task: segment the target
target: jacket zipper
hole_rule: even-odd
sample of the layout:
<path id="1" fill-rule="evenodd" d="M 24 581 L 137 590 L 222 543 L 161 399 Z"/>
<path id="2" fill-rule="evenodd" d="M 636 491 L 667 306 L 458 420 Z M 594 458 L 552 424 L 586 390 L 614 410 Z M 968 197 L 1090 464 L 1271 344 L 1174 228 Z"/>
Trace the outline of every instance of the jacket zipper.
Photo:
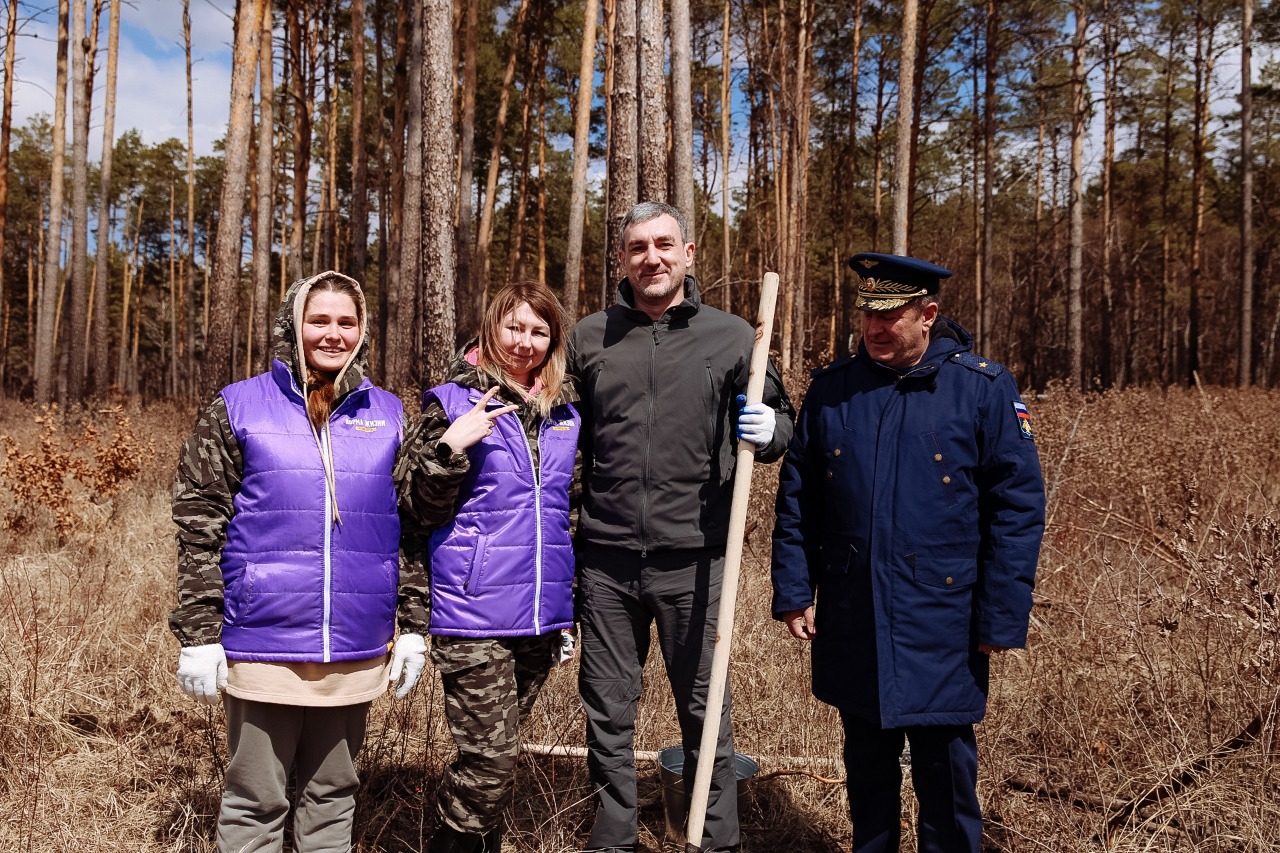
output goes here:
<path id="1" fill-rule="evenodd" d="M 331 662 L 331 633 L 330 629 L 331 611 L 331 533 L 333 524 L 332 509 L 333 500 L 327 477 L 324 477 L 324 531 L 323 554 L 323 583 L 322 594 L 323 606 L 322 629 L 322 643 L 323 661 L 327 663 Z M 359 385 L 338 404 L 340 405 L 330 413 L 330 423 L 352 399 L 356 391 L 361 390 Z M 306 398 L 297 383 L 296 376 L 290 371 L 291 388 L 302 402 L 305 415 L 306 409 Z M 330 439 L 330 431 L 326 428 L 321 437 L 324 448 L 321 453 L 327 453 L 332 460 L 332 445 Z"/>
<path id="2" fill-rule="evenodd" d="M 640 523 L 641 559 L 647 557 L 648 535 L 647 515 L 651 475 L 651 449 L 654 426 L 654 413 L 656 389 L 656 349 L 660 343 L 657 322 L 651 324 L 653 344 L 651 350 L 649 369 L 649 386 L 647 398 L 647 416 L 643 463 Z"/>
<path id="3" fill-rule="evenodd" d="M 542 567 L 543 542 L 541 492 L 541 479 L 538 467 L 534 462 L 528 436 L 523 423 L 516 417 L 530 464 L 534 486 L 535 512 L 535 584 L 533 608 L 535 633 L 541 634 L 540 605 L 543 574 Z M 545 419 L 539 423 L 539 440 L 545 423 Z"/>
<path id="4" fill-rule="evenodd" d="M 325 516 L 323 558 L 323 622 L 322 629 L 323 659 L 325 663 L 331 662 L 330 630 L 331 608 L 331 542 L 332 520 L 332 497 L 327 476 L 324 487 Z M 324 450 L 332 459 L 332 453 L 329 430 L 327 428 L 322 435 Z"/>
<path id="5" fill-rule="evenodd" d="M 333 497 L 326 476 L 325 481 L 325 498 L 323 608 L 323 620 L 322 637 L 324 662 L 331 662 L 331 648 L 332 572 L 331 545 Z M 358 387 L 347 394 L 330 415 L 329 424 L 333 421 L 347 404 L 351 402 Z M 322 435 L 324 450 L 333 466 L 333 454 L 330 428 L 326 428 Z"/>

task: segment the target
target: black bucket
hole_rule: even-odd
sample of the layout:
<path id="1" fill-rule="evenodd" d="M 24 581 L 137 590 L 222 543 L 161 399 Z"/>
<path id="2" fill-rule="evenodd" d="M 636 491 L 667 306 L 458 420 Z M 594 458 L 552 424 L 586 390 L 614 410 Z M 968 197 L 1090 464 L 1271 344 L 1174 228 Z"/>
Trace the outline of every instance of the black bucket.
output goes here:
<path id="1" fill-rule="evenodd" d="M 685 833 L 687 810 L 683 779 L 684 749 L 680 745 L 662 749 L 659 753 L 659 773 L 662 786 L 662 798 L 667 840 L 683 846 L 686 842 Z M 760 770 L 758 763 L 746 755 L 734 752 L 734 766 L 737 782 L 737 795 L 741 803 L 749 789 L 749 782 Z"/>

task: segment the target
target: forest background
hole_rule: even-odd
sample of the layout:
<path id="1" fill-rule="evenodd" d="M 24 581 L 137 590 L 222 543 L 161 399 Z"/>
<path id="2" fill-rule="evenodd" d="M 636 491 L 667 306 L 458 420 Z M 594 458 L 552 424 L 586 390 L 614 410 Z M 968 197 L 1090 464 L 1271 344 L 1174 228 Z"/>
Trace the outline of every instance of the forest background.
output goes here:
<path id="1" fill-rule="evenodd" d="M 382 0 L 243 0 L 223 4 L 235 20 L 227 132 L 210 153 L 196 154 L 192 124 L 209 111 L 192 97 L 192 55 L 199 61 L 201 31 L 173 33 L 187 51 L 187 137 L 147 142 L 136 127 L 114 134 L 116 27 L 135 7 L 112 0 L 61 0 L 56 7 L 7 0 L 4 108 L 0 123 L 0 393 L 45 401 L 79 400 L 114 387 L 149 398 L 194 399 L 264 367 L 268 320 L 287 281 L 333 267 L 365 281 L 374 309 L 378 377 L 404 394 L 438 376 L 454 347 L 473 333 L 487 292 L 521 276 L 550 282 L 575 318 L 613 299 L 616 223 L 637 198 L 670 200 L 690 217 L 706 301 L 751 317 L 763 271 L 782 274 L 784 303 L 774 347 L 784 367 L 806 368 L 847 352 L 858 334 L 845 259 L 860 250 L 911 252 L 957 272 L 943 290 L 944 309 L 974 333 L 981 353 L 1009 365 L 1029 388 L 1060 379 L 1080 389 L 1197 382 L 1273 386 L 1280 377 L 1280 283 L 1274 273 L 1280 205 L 1280 63 L 1250 64 L 1254 44 L 1268 57 L 1280 36 L 1273 5 L 1196 0 L 832 2 L 491 0 L 403 4 Z M 11 128 L 17 49 L 57 51 L 60 75 L 52 105 Z M 20 39 L 25 27 L 57 17 L 58 43 Z M 102 157 L 88 161 L 90 135 Z"/>
<path id="2" fill-rule="evenodd" d="M 202 29 L 174 32 L 187 57 L 187 77 L 146 82 L 186 88 L 185 138 L 149 140 L 135 127 L 115 133 L 116 25 L 155 6 L 91 0 L 39 5 L 7 0 L 0 143 L 0 491 L 0 849 L 209 851 L 226 755 L 221 713 L 201 710 L 177 691 L 164 615 L 172 605 L 171 458 L 203 395 L 265 366 L 267 321 L 287 281 L 333 266 L 367 283 L 379 381 L 409 398 L 439 375 L 455 344 L 473 332 L 486 293 L 516 277 L 543 278 L 577 317 L 609 301 L 619 276 L 610 258 L 620 216 L 638 198 L 666 198 L 691 216 L 706 300 L 752 319 L 763 272 L 780 272 L 785 296 L 773 348 L 795 401 L 803 400 L 808 369 L 846 351 L 858 335 L 845 259 L 858 250 L 904 251 L 951 267 L 943 308 L 977 335 L 979 352 L 1010 365 L 1027 388 L 1050 506 L 1027 651 L 1001 656 L 980 741 L 985 851 L 1273 851 L 1280 818 L 1280 353 L 1280 226 L 1280 64 L 1251 61 L 1280 43 L 1275 4 L 1209 2 L 866 0 L 595 0 L 221 2 L 235 20 L 225 137 L 208 151 L 195 145 Z M 838 851 L 850 843 L 837 718 L 807 694 L 807 654 L 769 619 L 768 542 L 776 467 L 757 466 L 732 669 L 737 746 L 763 765 L 743 802 L 744 851 Z M 412 701 L 378 700 L 362 760 L 356 850 L 419 850 L 432 833 L 431 794 L 454 749 L 438 712 L 438 680 L 426 678 Z M 571 666 L 554 672 L 525 737 L 508 837 L 517 852 L 578 850 L 592 812 Z M 21 50 L 57 51 L 63 76 L 16 128 L 12 121 Z M 652 751 L 678 740 L 658 659 L 647 670 L 637 747 Z M 668 849 L 658 775 L 642 761 L 642 850 Z M 58 21 L 57 43 L 21 39 L 25 26 Z"/>

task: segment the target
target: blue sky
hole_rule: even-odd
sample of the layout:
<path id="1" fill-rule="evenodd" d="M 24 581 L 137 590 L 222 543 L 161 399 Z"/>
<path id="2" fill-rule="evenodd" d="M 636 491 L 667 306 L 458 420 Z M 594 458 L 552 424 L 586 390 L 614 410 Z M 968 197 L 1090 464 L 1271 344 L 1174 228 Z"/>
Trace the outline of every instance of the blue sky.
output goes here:
<path id="1" fill-rule="evenodd" d="M 182 0 L 124 0 L 122 18 L 116 124 L 116 137 L 128 129 L 137 129 L 148 144 L 156 144 L 173 136 L 186 144 L 186 91 L 182 23 Z M 235 0 L 189 0 L 192 20 L 195 145 L 198 155 L 212 153 L 213 142 L 225 134 L 230 84 L 232 22 Z M 56 54 L 55 2 L 40 3 L 41 13 L 33 18 L 32 4 L 23 4 L 19 11 L 19 33 L 13 94 L 15 126 L 23 126 L 32 115 L 52 112 Z M 1237 108 L 1239 77 L 1239 50 L 1230 50 L 1217 62 L 1213 111 L 1219 116 Z M 90 158 L 96 162 L 100 157 L 106 38 L 105 15 L 90 136 Z M 741 113 L 745 108 L 735 99 L 735 145 L 732 183 L 739 183 L 746 164 Z M 1101 112 L 1096 111 L 1087 144 L 1087 170 L 1097 169 L 1102 137 Z M 1254 79 L 1272 52 L 1256 48 L 1254 58 Z M 592 182 L 602 179 L 604 162 L 592 161 Z M 1100 71 L 1095 82 L 1095 97 L 1101 89 Z"/>
<path id="2" fill-rule="evenodd" d="M 148 144 L 155 144 L 174 136 L 186 144 L 186 89 L 181 0 L 124 0 L 122 4 L 115 127 L 116 137 L 128 129 L 137 129 Z M 214 141 L 225 134 L 228 109 L 234 0 L 190 0 L 192 26 L 194 139 L 197 155 L 211 153 Z M 29 5 L 20 6 L 13 93 L 13 126 L 23 126 L 32 115 L 53 112 L 56 71 L 56 2 L 40 4 L 44 11 L 34 19 Z M 106 64 L 107 16 L 103 15 L 90 137 L 90 158 L 95 161 L 100 158 Z M 71 129 L 68 119 L 67 134 L 70 143 Z"/>

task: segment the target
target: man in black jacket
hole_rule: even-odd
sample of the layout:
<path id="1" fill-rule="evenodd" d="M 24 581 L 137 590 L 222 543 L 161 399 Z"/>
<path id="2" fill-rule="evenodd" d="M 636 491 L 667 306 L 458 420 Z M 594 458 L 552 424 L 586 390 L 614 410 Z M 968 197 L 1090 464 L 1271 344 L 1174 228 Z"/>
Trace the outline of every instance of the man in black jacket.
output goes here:
<path id="1" fill-rule="evenodd" d="M 623 220 L 620 259 L 626 273 L 614 305 L 582 320 L 571 334 L 569 370 L 582 395 L 583 494 L 578 531 L 582 654 L 579 683 L 587 715 L 588 766 L 598 805 L 587 850 L 634 851 L 637 841 L 636 786 L 633 750 L 635 717 L 652 623 L 657 622 L 659 644 L 675 701 L 685 753 L 686 792 L 692 789 L 715 638 L 735 460 L 735 436 L 756 446 L 759 460 L 774 461 L 783 454 L 791 438 L 793 411 L 776 370 L 770 365 L 762 404 L 742 405 L 755 330 L 742 319 L 702 304 L 690 270 L 696 253 L 678 209 L 649 201 L 634 207 Z M 739 839 L 729 699 L 726 695 L 701 850 L 734 850 Z"/>

